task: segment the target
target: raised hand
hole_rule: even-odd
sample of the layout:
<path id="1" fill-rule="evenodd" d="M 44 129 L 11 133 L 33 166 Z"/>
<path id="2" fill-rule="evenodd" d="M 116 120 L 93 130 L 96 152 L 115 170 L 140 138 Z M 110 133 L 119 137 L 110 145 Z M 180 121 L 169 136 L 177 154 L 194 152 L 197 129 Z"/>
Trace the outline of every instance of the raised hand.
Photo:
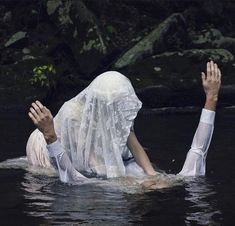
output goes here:
<path id="1" fill-rule="evenodd" d="M 206 109 L 215 111 L 217 101 L 218 99 L 218 95 L 221 84 L 221 72 L 217 65 L 217 64 L 212 61 L 211 61 L 207 63 L 207 70 L 206 74 L 203 72 L 201 73 L 202 77 L 202 82 L 203 88 L 205 92 L 206 96 L 206 101 L 205 108 L 208 108 Z"/>
<path id="2" fill-rule="evenodd" d="M 30 108 L 30 110 L 28 114 L 32 121 L 43 134 L 46 141 L 49 144 L 57 140 L 57 138 L 54 127 L 53 117 L 49 109 L 42 105 L 42 103 L 38 101 L 34 102 L 33 102 Z"/>

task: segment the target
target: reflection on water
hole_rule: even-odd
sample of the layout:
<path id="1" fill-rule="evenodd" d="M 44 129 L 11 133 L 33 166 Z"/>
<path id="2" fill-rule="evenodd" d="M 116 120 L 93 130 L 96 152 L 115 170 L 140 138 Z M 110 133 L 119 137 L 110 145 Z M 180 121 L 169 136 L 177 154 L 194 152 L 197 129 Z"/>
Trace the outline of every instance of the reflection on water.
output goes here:
<path id="1" fill-rule="evenodd" d="M 40 175 L 35 175 L 29 172 L 26 172 L 22 183 L 23 193 L 25 200 L 25 213 L 32 216 L 38 217 L 42 217 L 52 224 L 58 224 L 62 225 L 66 224 L 77 223 L 87 225 L 134 225 L 145 222 L 158 221 L 158 225 L 172 225 L 176 222 L 180 225 L 220 225 L 218 220 L 222 213 L 217 207 L 216 194 L 214 187 L 209 181 L 204 178 L 193 178 L 186 181 L 184 186 L 181 186 L 144 194 L 128 194 L 111 186 L 98 186 L 94 184 L 74 185 L 69 185 L 61 183 L 57 177 L 51 177 Z M 169 217 L 163 220 L 162 216 Z"/>
<path id="2" fill-rule="evenodd" d="M 186 213 L 185 216 L 185 221 L 186 225 L 192 225 L 192 222 L 199 225 L 221 225 L 213 219 L 216 219 L 222 215 L 221 211 L 217 208 L 216 194 L 214 186 L 207 181 L 205 177 L 197 177 L 199 178 L 194 178 L 188 181 L 185 187 L 185 189 L 188 193 L 186 197 L 185 198 L 186 201 L 190 201 L 189 206 L 190 207 Z"/>
<path id="3" fill-rule="evenodd" d="M 79 223 L 101 225 L 104 223 L 108 225 L 112 222 L 115 222 L 110 225 L 124 225 L 131 220 L 131 216 L 127 207 L 128 205 L 123 193 L 113 189 L 108 188 L 89 184 L 81 185 L 67 185 L 59 182 L 57 178 L 52 178 L 40 176 L 35 177 L 30 173 L 25 173 L 25 180 L 22 184 L 24 189 L 24 196 L 27 201 L 28 208 L 27 213 L 34 216 L 44 217 L 52 223 L 58 224 Z"/>
<path id="4" fill-rule="evenodd" d="M 90 184 L 76 185 L 67 185 L 60 182 L 58 178 L 52 172 L 49 177 L 47 172 L 28 169 L 25 159 L 8 161 L 4 168 L 0 170 L 0 196 L 1 200 L 0 207 L 1 224 L 8 225 L 17 222 L 21 225 L 49 225 L 53 224 L 62 225 L 78 224 L 83 225 L 189 225 L 235 225 L 232 212 L 235 201 L 234 197 L 234 157 L 235 141 L 231 136 L 234 132 L 234 128 L 229 126 L 235 119 L 235 112 L 218 112 L 214 136 L 209 152 L 207 164 L 207 177 L 201 177 L 188 180 L 183 184 L 171 188 L 143 194 L 133 194 L 120 188 L 116 182 L 108 184 L 94 182 Z M 147 146 L 150 157 L 157 167 L 164 169 L 168 172 L 178 173 L 182 165 L 200 115 L 162 115 L 147 117 L 139 117 L 135 124 L 137 134 L 144 146 Z M 2 160 L 24 155 L 24 149 L 27 136 L 32 129 L 29 121 L 20 117 L 7 120 L 0 118 L 0 125 L 8 129 L 4 134 L 0 142 Z"/>

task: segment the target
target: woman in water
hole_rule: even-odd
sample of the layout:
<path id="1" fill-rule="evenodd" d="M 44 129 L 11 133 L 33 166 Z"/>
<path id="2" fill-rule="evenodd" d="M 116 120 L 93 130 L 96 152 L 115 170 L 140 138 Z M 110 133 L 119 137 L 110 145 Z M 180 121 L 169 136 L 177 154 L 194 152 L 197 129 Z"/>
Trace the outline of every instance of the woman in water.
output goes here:
<path id="1" fill-rule="evenodd" d="M 66 182 L 76 182 L 87 180 L 91 177 L 113 178 L 130 176 L 137 178 L 142 178 L 159 174 L 153 167 L 146 153 L 136 137 L 133 128 L 135 118 L 142 105 L 137 97 L 133 88 L 128 78 L 118 72 L 110 71 L 102 74 L 95 78 L 90 85 L 75 97 L 65 103 L 54 118 L 49 110 L 38 101 L 33 102 L 29 112 L 29 116 L 38 129 L 33 132 L 29 138 L 27 145 L 27 156 L 29 163 L 36 166 L 49 167 L 53 165 L 58 169 L 61 181 Z M 203 109 L 198 127 L 193 140 L 191 148 L 188 153 L 183 167 L 179 175 L 186 176 L 190 176 L 205 175 L 205 163 L 207 152 L 209 146 L 213 131 L 215 112 L 221 81 L 221 72 L 217 65 L 212 61 L 207 63 L 207 70 L 206 74 L 202 72 L 202 82 L 206 97 L 205 105 Z M 149 189 L 155 189 L 165 187 L 153 180 L 145 182 L 144 179 L 142 185 Z"/>

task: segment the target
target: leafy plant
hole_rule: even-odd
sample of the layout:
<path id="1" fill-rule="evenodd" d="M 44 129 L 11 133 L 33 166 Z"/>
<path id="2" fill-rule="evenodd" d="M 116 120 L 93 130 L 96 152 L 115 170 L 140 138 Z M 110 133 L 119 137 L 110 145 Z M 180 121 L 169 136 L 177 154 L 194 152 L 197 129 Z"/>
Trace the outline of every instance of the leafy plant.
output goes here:
<path id="1" fill-rule="evenodd" d="M 30 80 L 31 84 L 34 85 L 38 85 L 42 87 L 46 87 L 50 88 L 55 87 L 55 77 L 56 71 L 55 67 L 51 64 L 47 65 L 39 66 L 36 66 L 33 70 L 33 76 Z"/>

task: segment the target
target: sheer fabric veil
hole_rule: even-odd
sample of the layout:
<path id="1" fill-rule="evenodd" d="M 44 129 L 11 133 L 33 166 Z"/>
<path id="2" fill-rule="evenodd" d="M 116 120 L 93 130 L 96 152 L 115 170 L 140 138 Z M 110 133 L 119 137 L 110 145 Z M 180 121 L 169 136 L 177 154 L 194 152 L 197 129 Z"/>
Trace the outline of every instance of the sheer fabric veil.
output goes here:
<path id="1" fill-rule="evenodd" d="M 108 71 L 95 78 L 89 86 L 76 96 L 69 101 L 65 102 L 54 119 L 55 127 L 58 138 L 63 148 L 68 154 L 74 167 L 80 172 L 84 172 L 96 176 L 100 176 L 109 178 L 113 177 L 126 176 L 126 171 L 123 160 L 127 159 L 132 156 L 127 146 L 127 139 L 136 116 L 142 104 L 137 97 L 129 79 L 118 72 L 112 71 Z M 28 153 L 32 145 L 27 145 Z M 37 131 L 36 136 L 41 136 Z M 44 143 L 38 146 L 45 146 Z"/>

